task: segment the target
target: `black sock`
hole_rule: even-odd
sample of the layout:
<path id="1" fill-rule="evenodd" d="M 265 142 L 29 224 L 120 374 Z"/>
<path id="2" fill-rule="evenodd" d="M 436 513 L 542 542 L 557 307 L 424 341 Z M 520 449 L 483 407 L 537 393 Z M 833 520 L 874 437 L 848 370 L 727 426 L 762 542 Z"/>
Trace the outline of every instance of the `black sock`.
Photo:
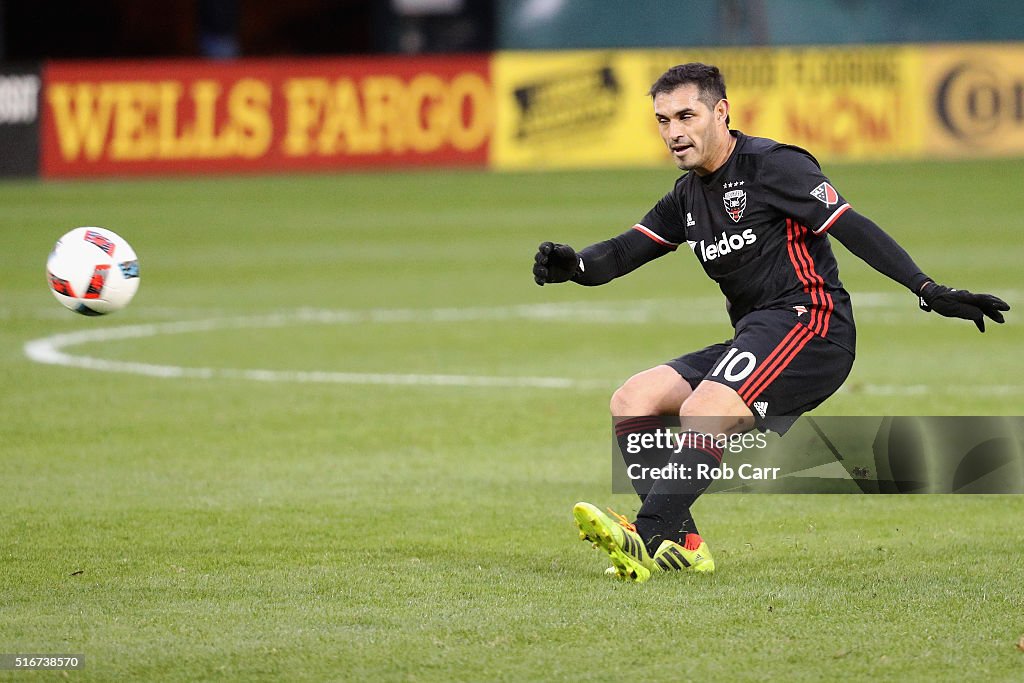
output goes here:
<path id="1" fill-rule="evenodd" d="M 654 436 L 657 431 L 668 428 L 665 418 L 656 416 L 644 416 L 640 417 L 614 418 L 614 428 L 620 453 L 627 468 L 632 464 L 638 464 L 644 467 L 664 467 L 672 453 L 667 449 L 639 448 L 642 438 L 646 435 Z M 650 488 L 651 480 L 630 478 L 631 483 L 642 504 Z"/>
<path id="2" fill-rule="evenodd" d="M 653 556 L 663 540 L 670 540 L 682 543 L 687 533 L 697 533 L 690 508 L 696 500 L 714 481 L 710 472 L 721 465 L 722 449 L 717 447 L 713 436 L 691 431 L 683 434 L 679 452 L 670 454 L 668 463 L 676 466 L 677 478 L 655 480 L 644 498 L 635 523 L 637 531 L 644 540 L 649 553 Z"/>

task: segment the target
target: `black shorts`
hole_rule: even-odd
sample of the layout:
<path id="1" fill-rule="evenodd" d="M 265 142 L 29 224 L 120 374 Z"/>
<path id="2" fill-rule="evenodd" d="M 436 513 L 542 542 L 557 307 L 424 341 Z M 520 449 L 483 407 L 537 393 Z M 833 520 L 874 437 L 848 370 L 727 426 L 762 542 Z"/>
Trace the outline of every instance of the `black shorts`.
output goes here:
<path id="1" fill-rule="evenodd" d="M 793 311 L 788 309 L 771 309 L 752 312 L 738 322 L 734 339 L 682 356 L 666 363 L 677 371 L 694 389 L 703 380 L 718 382 L 733 389 L 750 409 L 759 428 L 783 433 L 800 414 L 813 409 L 838 390 L 851 371 L 854 357 L 852 352 L 815 334 L 803 323 L 795 320 Z"/>

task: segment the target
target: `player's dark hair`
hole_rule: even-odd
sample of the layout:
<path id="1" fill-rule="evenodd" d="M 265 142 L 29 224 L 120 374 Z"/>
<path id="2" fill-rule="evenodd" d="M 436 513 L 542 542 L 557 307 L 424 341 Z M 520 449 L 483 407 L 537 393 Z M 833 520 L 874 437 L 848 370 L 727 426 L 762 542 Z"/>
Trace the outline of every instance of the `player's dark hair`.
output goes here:
<path id="1" fill-rule="evenodd" d="M 698 87 L 700 101 L 713 110 L 719 100 L 727 98 L 725 81 L 721 72 L 716 66 L 699 63 L 689 63 L 671 67 L 656 80 L 649 90 L 649 95 L 653 98 L 661 93 L 670 93 L 683 85 L 694 84 Z M 729 125 L 729 116 L 725 123 Z"/>

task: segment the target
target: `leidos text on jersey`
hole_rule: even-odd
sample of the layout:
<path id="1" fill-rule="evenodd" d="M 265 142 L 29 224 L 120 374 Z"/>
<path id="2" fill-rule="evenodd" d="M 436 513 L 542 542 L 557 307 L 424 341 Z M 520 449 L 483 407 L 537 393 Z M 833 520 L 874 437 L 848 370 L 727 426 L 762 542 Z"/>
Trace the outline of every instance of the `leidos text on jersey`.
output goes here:
<path id="1" fill-rule="evenodd" d="M 699 253 L 703 262 L 712 261 L 719 257 L 740 249 L 755 242 L 757 237 L 753 230 L 749 228 L 744 230 L 741 234 L 731 234 L 724 233 L 714 242 L 706 246 L 704 240 L 699 241 Z"/>

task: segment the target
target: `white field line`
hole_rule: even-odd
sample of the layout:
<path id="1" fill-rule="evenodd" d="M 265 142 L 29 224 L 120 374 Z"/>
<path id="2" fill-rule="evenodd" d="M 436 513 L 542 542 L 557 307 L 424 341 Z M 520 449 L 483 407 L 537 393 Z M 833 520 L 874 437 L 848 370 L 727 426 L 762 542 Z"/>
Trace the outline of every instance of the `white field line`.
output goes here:
<path id="1" fill-rule="evenodd" d="M 59 334 L 30 341 L 24 345 L 24 354 L 34 362 L 105 372 L 127 373 L 160 378 L 213 379 L 218 378 L 273 382 L 446 386 L 461 387 L 580 389 L 608 388 L 609 383 L 601 381 L 583 381 L 559 377 L 495 376 L 405 373 L 365 373 L 318 371 L 286 371 L 263 369 L 231 369 L 166 365 L 106 359 L 68 353 L 65 349 L 84 344 L 176 334 L 204 332 L 232 329 L 274 328 L 306 323 L 331 324 L 467 321 L 523 318 L 502 309 L 445 309 L 419 310 L 382 309 L 367 311 L 320 311 L 306 310 L 272 315 L 146 324 L 106 328 Z M 546 318 L 552 313 L 542 310 L 534 313 Z"/>
<path id="2" fill-rule="evenodd" d="M 126 373 L 158 378 L 227 379 L 273 382 L 501 388 L 540 388 L 608 391 L 616 386 L 615 380 L 583 380 L 561 377 L 501 376 L 406 373 L 371 373 L 194 367 L 113 360 L 69 353 L 66 349 L 85 344 L 177 334 L 200 333 L 227 330 L 274 328 L 306 324 L 377 324 L 504 321 L 521 320 L 608 324 L 635 324 L 693 320 L 722 320 L 722 299 L 715 297 L 700 297 L 688 301 L 652 300 L 591 304 L 570 303 L 460 308 L 339 310 L 305 309 L 257 316 L 162 322 L 93 329 L 53 335 L 25 342 L 24 354 L 33 362 L 105 372 Z M 1024 387 L 1014 385 L 974 386 L 884 385 L 866 384 L 854 388 L 847 386 L 840 390 L 882 396 L 914 396 L 929 393 L 1011 396 L 1024 394 Z M 897 296 L 888 294 L 868 295 L 867 307 L 896 304 Z M 905 304 L 905 297 L 899 296 L 898 301 Z"/>

